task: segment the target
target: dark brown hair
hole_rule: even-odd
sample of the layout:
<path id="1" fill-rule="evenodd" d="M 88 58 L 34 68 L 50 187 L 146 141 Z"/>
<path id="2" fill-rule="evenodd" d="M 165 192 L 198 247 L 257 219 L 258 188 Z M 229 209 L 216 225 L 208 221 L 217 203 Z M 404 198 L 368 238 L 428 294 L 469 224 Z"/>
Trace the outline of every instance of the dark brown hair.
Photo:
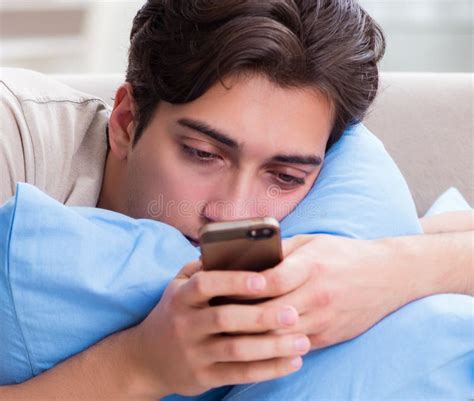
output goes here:
<path id="1" fill-rule="evenodd" d="M 133 22 L 126 80 L 132 86 L 137 108 L 136 144 L 161 100 L 172 103 L 186 103 L 199 97 L 218 81 L 233 74 L 250 72 L 263 74 L 281 87 L 315 87 L 327 95 L 334 106 L 334 122 L 327 149 L 337 141 L 347 127 L 362 120 L 377 92 L 379 82 L 377 63 L 383 55 L 385 48 L 384 35 L 377 24 L 355 0 L 148 0 L 137 14 Z"/>

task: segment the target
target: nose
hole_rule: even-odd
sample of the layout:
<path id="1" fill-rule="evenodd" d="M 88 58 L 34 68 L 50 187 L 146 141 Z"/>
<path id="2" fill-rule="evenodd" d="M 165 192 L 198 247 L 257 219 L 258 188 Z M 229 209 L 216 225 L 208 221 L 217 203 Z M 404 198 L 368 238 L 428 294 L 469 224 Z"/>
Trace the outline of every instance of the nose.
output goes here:
<path id="1" fill-rule="evenodd" d="M 267 212 L 261 198 L 259 202 L 259 184 L 257 179 L 254 175 L 245 177 L 240 176 L 240 178 L 220 183 L 219 188 L 216 189 L 216 193 L 212 194 L 202 211 L 203 217 L 209 222 L 215 222 L 244 219 L 267 216 Z"/>

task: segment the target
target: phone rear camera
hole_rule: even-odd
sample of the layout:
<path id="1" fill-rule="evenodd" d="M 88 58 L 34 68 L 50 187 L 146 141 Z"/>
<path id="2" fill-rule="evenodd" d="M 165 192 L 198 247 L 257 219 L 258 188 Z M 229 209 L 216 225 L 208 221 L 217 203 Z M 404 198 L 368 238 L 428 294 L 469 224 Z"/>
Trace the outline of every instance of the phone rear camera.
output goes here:
<path id="1" fill-rule="evenodd" d="M 261 233 L 262 237 L 267 238 L 271 237 L 272 235 L 273 237 L 273 233 L 274 233 L 272 229 L 266 228 L 262 230 L 261 229 Z"/>
<path id="2" fill-rule="evenodd" d="M 262 229 L 254 229 L 247 232 L 247 236 L 252 239 L 256 240 L 270 238 L 274 235 L 274 230 L 273 230 L 269 228 L 264 228 Z"/>

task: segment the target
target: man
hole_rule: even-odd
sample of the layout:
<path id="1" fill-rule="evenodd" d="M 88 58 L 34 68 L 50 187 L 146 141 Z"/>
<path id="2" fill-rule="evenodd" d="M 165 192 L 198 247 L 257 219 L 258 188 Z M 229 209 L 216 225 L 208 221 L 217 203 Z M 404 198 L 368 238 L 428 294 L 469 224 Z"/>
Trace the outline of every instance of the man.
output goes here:
<path id="1" fill-rule="evenodd" d="M 361 120 L 377 92 L 378 74 L 376 65 L 384 50 L 383 35 L 372 19 L 353 1 L 211 1 L 149 1 L 134 19 L 127 82 L 118 89 L 113 111 L 107 122 L 104 106 L 89 99 L 74 102 L 67 98 L 44 99 L 23 97 L 19 101 L 14 92 L 5 92 L 5 109 L 16 114 L 5 121 L 9 139 L 0 162 L 9 175 L 1 185 L 2 201 L 13 195 L 15 181 L 32 182 L 65 204 L 96 206 L 139 218 L 150 217 L 174 226 L 195 243 L 198 229 L 206 222 L 271 214 L 281 220 L 302 201 L 318 176 L 327 151 L 350 125 Z M 118 334 L 36 378 L 17 387 L 0 389 L 1 398 L 43 398 L 52 394 L 88 398 L 138 394 L 148 400 L 174 393 L 197 394 L 211 387 L 277 378 L 300 368 L 301 358 L 309 349 L 334 344 L 357 336 L 393 310 L 416 298 L 439 292 L 473 293 L 468 280 L 470 237 L 463 234 L 448 236 L 394 239 L 375 244 L 328 237 L 301 236 L 285 242 L 285 263 L 261 275 L 219 272 L 197 273 L 199 263 L 187 265 L 168 288 L 162 300 L 145 321 L 136 327 Z M 211 296 L 232 294 L 276 298 L 263 306 L 225 308 L 218 317 L 205 303 Z M 383 262 L 393 268 L 385 286 L 368 292 L 352 283 L 373 283 L 371 268 Z M 384 294 L 389 284 L 401 290 L 412 266 L 419 266 L 417 285 L 387 298 L 369 309 L 370 301 Z M 243 331 L 267 335 L 214 339 L 216 332 Z M 108 122 L 108 146 L 98 134 Z M 153 208 L 153 202 L 161 198 L 170 209 Z M 39 126 L 51 129 L 30 136 Z M 230 202 L 231 209 L 221 209 L 222 202 Z M 319 296 L 309 284 L 318 283 Z M 74 136 L 66 129 L 73 125 Z M 89 372 L 103 372 L 99 377 Z"/>

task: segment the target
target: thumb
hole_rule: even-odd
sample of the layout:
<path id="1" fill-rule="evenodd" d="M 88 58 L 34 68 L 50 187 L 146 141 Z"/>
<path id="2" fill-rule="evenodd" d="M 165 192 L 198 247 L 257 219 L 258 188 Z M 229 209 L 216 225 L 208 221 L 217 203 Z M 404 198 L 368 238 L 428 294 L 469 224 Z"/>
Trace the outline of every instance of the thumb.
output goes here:
<path id="1" fill-rule="evenodd" d="M 188 279 L 196 273 L 201 270 L 202 266 L 202 262 L 201 259 L 200 259 L 187 263 L 177 274 L 176 277 L 178 279 Z"/>

